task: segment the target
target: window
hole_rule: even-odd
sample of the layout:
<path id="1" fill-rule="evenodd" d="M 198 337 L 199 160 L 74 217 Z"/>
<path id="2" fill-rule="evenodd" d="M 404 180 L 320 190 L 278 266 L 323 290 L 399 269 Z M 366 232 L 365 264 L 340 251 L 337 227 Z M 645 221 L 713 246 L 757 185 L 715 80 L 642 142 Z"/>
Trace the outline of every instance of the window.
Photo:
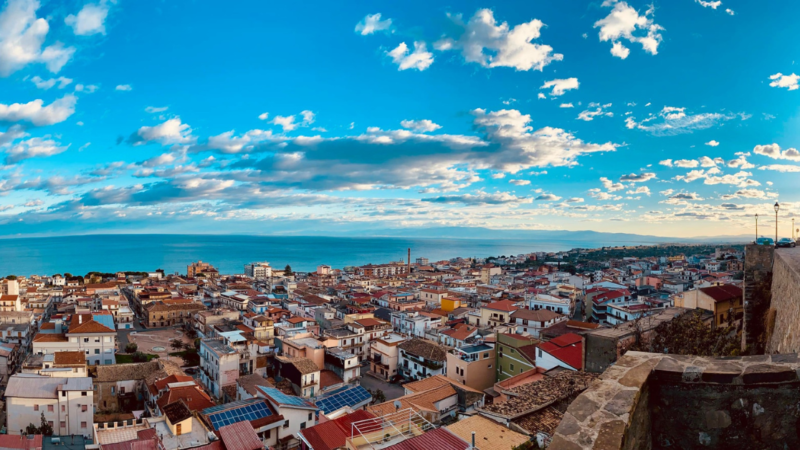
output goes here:
<path id="1" fill-rule="evenodd" d="M 48 424 L 51 429 L 53 428 L 54 422 L 52 421 L 48 421 Z"/>
<path id="2" fill-rule="evenodd" d="M 54 405 L 48 405 L 48 412 L 54 412 Z"/>
<path id="3" fill-rule="evenodd" d="M 83 421 L 82 423 L 81 421 L 81 428 L 87 428 L 87 422 Z"/>
<path id="4" fill-rule="evenodd" d="M 112 360 L 107 360 L 109 359 L 105 360 L 105 364 L 107 365 L 111 365 L 112 364 Z"/>
<path id="5" fill-rule="evenodd" d="M 61 412 L 65 412 L 66 407 L 65 405 L 61 405 Z"/>
<path id="6" fill-rule="evenodd" d="M 61 391 L 61 397 L 66 397 L 66 391 Z"/>
<path id="7" fill-rule="evenodd" d="M 314 413 L 309 413 L 308 415 L 308 419 L 309 421 L 312 420 L 312 414 Z"/>
<path id="8" fill-rule="evenodd" d="M 264 434 L 264 437 L 267 439 L 269 439 L 271 434 L 271 430 L 267 430 Z"/>
<path id="9" fill-rule="evenodd" d="M 81 394 L 81 396 L 87 396 L 87 392 L 86 391 L 82 391 Z"/>
<path id="10" fill-rule="evenodd" d="M 289 426 L 290 421 L 288 420 L 286 420 L 283 425 L 283 428 L 288 428 Z"/>
<path id="11" fill-rule="evenodd" d="M 489 353 L 487 352 L 483 354 L 483 357 L 484 359 L 489 358 Z"/>
<path id="12" fill-rule="evenodd" d="M 81 405 L 81 412 L 87 412 L 88 409 L 88 405 Z"/>
<path id="13" fill-rule="evenodd" d="M 84 343 L 88 343 L 89 342 L 89 338 L 84 338 Z"/>
<path id="14" fill-rule="evenodd" d="M 300 429 L 305 429 L 306 427 L 306 422 L 302 422 L 300 426 Z"/>
<path id="15" fill-rule="evenodd" d="M 39 406 L 38 404 L 34 404 L 34 411 L 39 411 Z"/>
<path id="16" fill-rule="evenodd" d="M 100 342 L 100 338 L 98 337 L 96 337 L 94 341 L 95 343 L 99 343 Z"/>
<path id="17" fill-rule="evenodd" d="M 538 353 L 538 357 L 542 358 L 540 357 L 542 357 L 542 353 L 541 349 L 537 349 Z"/>
<path id="18" fill-rule="evenodd" d="M 61 421 L 60 424 L 60 428 L 66 428 L 66 423 L 65 421 Z"/>
<path id="19" fill-rule="evenodd" d="M 113 385 L 111 388 L 111 395 L 115 395 L 116 389 Z"/>
<path id="20" fill-rule="evenodd" d="M 514 366 L 513 363 L 509 365 L 510 370 L 512 371 L 514 370 Z"/>
<path id="21" fill-rule="evenodd" d="M 491 363 L 490 365 L 489 363 L 488 368 L 491 369 L 492 367 Z"/>
<path id="22" fill-rule="evenodd" d="M 100 354 L 100 349 L 94 349 L 94 354 Z"/>

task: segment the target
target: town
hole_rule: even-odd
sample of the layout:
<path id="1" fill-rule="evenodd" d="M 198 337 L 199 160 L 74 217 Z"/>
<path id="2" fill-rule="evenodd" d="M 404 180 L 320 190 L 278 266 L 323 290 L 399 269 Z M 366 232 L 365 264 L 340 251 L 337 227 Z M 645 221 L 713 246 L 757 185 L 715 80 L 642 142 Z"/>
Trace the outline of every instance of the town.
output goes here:
<path id="1" fill-rule="evenodd" d="M 743 246 L 658 246 L 600 249 L 430 261 L 424 257 L 400 261 L 341 268 L 319 265 L 314 272 L 297 272 L 265 262 L 247 263 L 240 274 L 221 274 L 209 261 L 188 263 L 185 273 L 139 272 L 5 276 L 0 297 L 0 365 L 4 395 L 2 447 L 15 448 L 162 449 L 241 450 L 260 449 L 466 449 L 539 449 L 549 445 L 569 405 L 629 350 L 658 351 L 677 333 L 669 328 L 678 323 L 699 324 L 718 356 L 739 356 L 742 326 L 744 251 Z"/>

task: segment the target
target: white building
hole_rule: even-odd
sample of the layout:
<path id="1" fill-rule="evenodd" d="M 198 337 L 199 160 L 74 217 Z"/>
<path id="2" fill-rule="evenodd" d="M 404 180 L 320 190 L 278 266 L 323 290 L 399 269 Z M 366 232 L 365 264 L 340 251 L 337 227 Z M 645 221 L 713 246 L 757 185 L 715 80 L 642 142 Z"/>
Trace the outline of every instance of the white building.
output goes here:
<path id="1" fill-rule="evenodd" d="M 245 271 L 245 275 L 255 279 L 268 278 L 272 277 L 272 268 L 268 262 L 253 262 L 244 266 Z"/>
<path id="2" fill-rule="evenodd" d="M 572 299 L 563 297 L 558 297 L 546 294 L 537 294 L 528 300 L 529 309 L 534 310 L 542 309 L 551 311 L 570 316 L 572 315 L 574 306 Z"/>
<path id="3" fill-rule="evenodd" d="M 68 329 L 65 333 L 61 332 L 61 324 L 56 324 L 56 333 L 38 333 L 33 340 L 33 354 L 49 354 L 61 351 L 80 351 L 84 352 L 88 365 L 107 365 L 116 363 L 115 358 L 117 332 L 114 328 L 112 315 L 98 316 L 105 324 L 94 319 L 91 314 L 78 314 L 72 316 Z"/>
<path id="4" fill-rule="evenodd" d="M 91 378 L 85 377 L 68 378 L 60 377 L 48 377 L 26 374 L 17 374 L 10 378 L 5 394 L 7 411 L 6 420 L 6 429 L 8 434 L 17 435 L 30 424 L 40 426 L 42 413 L 56 435 L 82 435 L 87 438 L 92 437 L 93 412 L 93 387 Z"/>

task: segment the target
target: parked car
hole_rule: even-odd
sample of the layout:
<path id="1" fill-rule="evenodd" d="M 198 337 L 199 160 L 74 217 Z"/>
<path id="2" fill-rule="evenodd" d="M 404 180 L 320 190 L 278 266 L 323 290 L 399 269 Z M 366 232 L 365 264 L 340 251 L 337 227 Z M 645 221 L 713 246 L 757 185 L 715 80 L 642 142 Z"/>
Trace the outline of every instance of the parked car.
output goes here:
<path id="1" fill-rule="evenodd" d="M 777 241 L 776 247 L 789 248 L 795 247 L 797 243 L 793 240 L 789 238 L 782 238 Z"/>
<path id="2" fill-rule="evenodd" d="M 765 237 L 762 237 L 757 239 L 755 243 L 758 245 L 772 246 L 774 243 L 773 239 Z"/>

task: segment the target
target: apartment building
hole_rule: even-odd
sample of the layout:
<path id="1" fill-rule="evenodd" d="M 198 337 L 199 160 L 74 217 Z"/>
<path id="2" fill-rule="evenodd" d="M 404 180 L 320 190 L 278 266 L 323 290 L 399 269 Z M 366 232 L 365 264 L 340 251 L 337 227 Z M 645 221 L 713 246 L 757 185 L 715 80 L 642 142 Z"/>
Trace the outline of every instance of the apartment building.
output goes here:
<path id="1" fill-rule="evenodd" d="M 509 323 L 511 320 L 511 314 L 520 308 L 516 303 L 510 300 L 502 300 L 487 304 L 481 308 L 481 317 L 478 323 L 474 324 L 477 326 L 496 326 Z"/>
<path id="2" fill-rule="evenodd" d="M 418 338 L 414 338 L 399 345 L 398 373 L 408 380 L 417 380 L 431 376 L 446 374 L 446 369 L 447 353 L 446 348 L 438 344 Z"/>
<path id="3" fill-rule="evenodd" d="M 410 339 L 397 333 L 389 333 L 370 342 L 370 367 L 371 375 L 389 381 L 396 377 L 398 373 L 399 350 L 398 346 Z"/>
<path id="4" fill-rule="evenodd" d="M 40 376 L 29 374 L 17 374 L 10 378 L 5 392 L 6 406 L 6 432 L 15 435 L 24 434 L 24 430 L 29 424 L 40 425 L 42 414 L 56 435 L 79 435 L 89 438 L 93 436 L 93 388 L 92 379 L 87 377 L 77 377 L 73 378 Z"/>
<path id="5" fill-rule="evenodd" d="M 506 379 L 532 369 L 536 368 L 536 353 L 537 345 L 540 341 L 538 339 L 513 333 L 498 333 L 496 348 L 497 360 L 497 377 L 498 381 L 502 381 Z"/>
<path id="6" fill-rule="evenodd" d="M 521 334 L 529 334 L 538 338 L 541 331 L 560 322 L 567 322 L 568 316 L 544 309 L 534 310 L 524 309 L 520 309 L 511 314 L 512 324 L 515 328 L 516 333 Z"/>
<path id="7" fill-rule="evenodd" d="M 244 271 L 245 275 L 251 278 L 256 279 L 263 279 L 272 277 L 272 268 L 268 262 L 254 262 L 244 265 Z"/>
<path id="8" fill-rule="evenodd" d="M 235 384 L 240 372 L 239 368 L 240 356 L 239 352 L 226 343 L 221 339 L 202 339 L 200 350 L 201 365 L 200 381 L 211 394 L 216 397 L 221 397 L 223 387 Z"/>
<path id="9" fill-rule="evenodd" d="M 60 323 L 55 333 L 38 333 L 33 340 L 33 354 L 49 354 L 61 351 L 83 351 L 88 365 L 102 365 L 115 364 L 115 359 L 117 332 L 114 328 L 113 321 L 110 315 L 105 316 L 101 315 L 94 316 L 91 314 L 78 314 L 71 316 L 66 333 L 61 331 L 64 327 Z"/>
<path id="10" fill-rule="evenodd" d="M 201 261 L 200 261 L 189 264 L 187 267 L 187 278 L 196 278 L 201 275 L 206 278 L 214 279 L 218 278 L 219 274 L 217 270 L 211 264 Z"/>
<path id="11" fill-rule="evenodd" d="M 455 381 L 458 383 L 480 391 L 487 389 L 494 385 L 496 378 L 496 353 L 494 347 L 488 344 L 478 344 L 452 349 L 447 354 L 447 378 Z"/>

